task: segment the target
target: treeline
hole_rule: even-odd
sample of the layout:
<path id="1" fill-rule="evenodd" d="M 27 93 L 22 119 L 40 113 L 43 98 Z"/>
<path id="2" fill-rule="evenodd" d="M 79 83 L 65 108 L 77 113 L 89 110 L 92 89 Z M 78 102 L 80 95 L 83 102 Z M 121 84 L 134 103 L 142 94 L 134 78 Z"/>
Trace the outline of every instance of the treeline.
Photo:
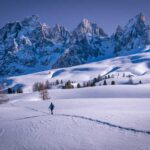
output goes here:
<path id="1" fill-rule="evenodd" d="M 109 76 L 111 75 L 104 76 L 98 75 L 98 76 L 86 82 L 84 82 L 82 86 L 78 83 L 77 86 L 77 88 L 86 87 L 91 87 L 96 86 L 96 82 L 99 86 L 103 85 L 107 85 L 107 79 L 114 78 L 114 75 Z M 111 81 L 111 85 L 115 85 L 115 81 L 113 81 L 115 80 Z M 98 83 L 101 81 L 102 82 L 103 80 L 103 83 Z"/>
<path id="2" fill-rule="evenodd" d="M 119 74 L 113 75 L 115 74 L 108 75 L 110 74 L 103 76 L 99 75 L 88 81 L 86 81 L 82 83 L 77 83 L 77 85 L 75 81 L 67 80 L 69 81 L 58 80 L 51 82 L 48 81 L 48 80 L 45 82 L 40 82 L 34 83 L 33 88 L 34 93 L 36 91 L 41 91 L 45 89 L 52 89 L 56 88 L 67 89 L 79 88 L 90 87 L 96 86 L 109 85 L 115 85 L 116 83 L 114 79 L 119 77 L 119 76 L 128 78 L 128 83 L 126 84 L 134 84 L 133 81 L 133 76 L 131 75 L 125 75 L 125 73 L 121 74 L 117 73 Z M 142 83 L 141 79 L 137 84 L 142 84 Z M 110 79 L 109 82 L 106 80 Z M 112 78 L 112 82 L 111 80 Z"/>
<path id="3" fill-rule="evenodd" d="M 7 91 L 8 95 L 9 94 L 22 93 L 23 93 L 23 89 L 20 87 L 16 89 L 16 90 L 12 88 L 8 88 Z"/>
<path id="4" fill-rule="evenodd" d="M 70 89 L 75 87 L 71 84 L 75 82 L 73 81 L 71 81 L 69 80 L 65 82 L 62 80 L 58 81 L 60 80 L 56 80 L 55 82 L 49 82 L 48 79 L 45 83 L 41 82 L 34 83 L 33 88 L 34 93 L 36 91 L 40 91 L 46 89 L 51 89 L 57 86 L 59 87 L 57 88 L 68 89 Z"/>
<path id="5" fill-rule="evenodd" d="M 75 81 L 67 80 L 69 81 L 57 80 L 53 82 L 49 82 L 48 80 L 45 82 L 38 82 L 34 83 L 32 90 L 33 88 L 33 92 L 45 90 L 43 89 L 52 89 L 58 87 L 56 88 L 66 89 L 81 88 L 88 87 L 92 87 L 97 85 L 95 84 L 103 80 L 103 85 L 107 85 L 107 83 L 106 79 L 112 78 L 115 76 L 110 76 L 110 75 L 102 77 L 103 76 L 99 75 L 98 76 L 88 81 L 81 83 L 83 84 L 77 83 L 76 85 Z M 112 81 L 111 84 L 114 85 L 115 85 L 115 81 Z"/>

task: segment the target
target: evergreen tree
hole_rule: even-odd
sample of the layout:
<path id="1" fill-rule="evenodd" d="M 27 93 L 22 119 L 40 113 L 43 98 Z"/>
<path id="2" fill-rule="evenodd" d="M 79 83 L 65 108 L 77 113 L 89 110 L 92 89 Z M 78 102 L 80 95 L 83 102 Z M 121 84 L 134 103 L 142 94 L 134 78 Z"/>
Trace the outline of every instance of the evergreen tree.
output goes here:
<path id="1" fill-rule="evenodd" d="M 12 94 L 13 92 L 14 91 L 10 88 L 8 88 L 7 92 L 9 93 L 7 94 Z"/>
<path id="2" fill-rule="evenodd" d="M 17 93 L 23 93 L 23 91 L 21 87 L 20 86 L 17 90 Z"/>
<path id="3" fill-rule="evenodd" d="M 101 81 L 102 78 L 101 75 L 98 75 L 97 80 L 100 81 Z"/>
<path id="4" fill-rule="evenodd" d="M 77 87 L 77 88 L 81 88 L 81 86 L 78 82 Z"/>
<path id="5" fill-rule="evenodd" d="M 91 84 L 89 80 L 87 83 L 87 87 L 89 87 Z"/>
<path id="6" fill-rule="evenodd" d="M 94 78 L 93 81 L 92 85 L 93 83 L 94 85 L 97 81 L 98 82 L 97 78 Z"/>
<path id="7" fill-rule="evenodd" d="M 133 80 L 132 75 L 129 75 L 129 82 L 128 80 L 129 84 L 133 84 Z"/>
<path id="8" fill-rule="evenodd" d="M 112 80 L 111 85 L 115 85 L 115 81 L 113 81 Z"/>
<path id="9" fill-rule="evenodd" d="M 59 80 L 56 80 L 56 85 L 59 85 Z"/>
<path id="10" fill-rule="evenodd" d="M 108 75 L 108 78 L 110 78 L 110 75 Z"/>
<path id="11" fill-rule="evenodd" d="M 123 77 L 125 77 L 125 73 L 123 73 Z"/>
<path id="12" fill-rule="evenodd" d="M 95 80 L 94 82 L 93 80 L 91 83 L 90 81 L 90 86 L 95 86 L 96 84 Z"/>
<path id="13" fill-rule="evenodd" d="M 61 84 L 63 84 L 63 80 L 61 80 Z"/>
<path id="14" fill-rule="evenodd" d="M 107 83 L 105 79 L 103 85 L 107 85 Z"/>
<path id="15" fill-rule="evenodd" d="M 87 83 L 85 82 L 83 82 L 83 87 L 87 87 Z"/>
<path id="16" fill-rule="evenodd" d="M 66 85 L 62 87 L 65 89 L 70 89 L 75 87 L 72 85 L 70 80 L 66 82 L 65 84 Z"/>

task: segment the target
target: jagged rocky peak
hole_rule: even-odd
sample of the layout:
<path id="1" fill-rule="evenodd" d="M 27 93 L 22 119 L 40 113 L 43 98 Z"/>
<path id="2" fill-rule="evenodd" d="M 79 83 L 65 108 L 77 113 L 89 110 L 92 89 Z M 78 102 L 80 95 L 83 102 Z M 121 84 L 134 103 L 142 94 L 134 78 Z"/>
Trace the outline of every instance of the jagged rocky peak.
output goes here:
<path id="1" fill-rule="evenodd" d="M 122 29 L 120 27 L 118 28 L 117 29 L 114 36 L 112 36 L 114 41 L 114 50 L 115 52 L 119 52 L 123 50 L 130 50 L 139 48 L 143 48 L 146 45 L 150 44 L 150 31 L 148 25 L 146 24 L 146 20 L 144 15 L 142 14 L 144 13 L 140 13 L 128 21 L 127 25 Z"/>
<path id="2" fill-rule="evenodd" d="M 57 32 L 61 32 L 61 28 L 63 28 L 59 25 L 61 24 L 56 24 L 54 28 L 53 29 Z"/>
<path id="3" fill-rule="evenodd" d="M 126 35 L 130 36 L 130 40 L 132 38 L 136 39 L 134 38 L 138 38 L 142 39 L 139 41 L 144 44 L 146 44 L 146 40 L 148 39 L 145 39 L 149 37 L 147 35 L 149 31 L 148 25 L 146 24 L 146 20 L 144 15 L 143 13 L 139 13 L 139 14 L 134 17 L 135 18 L 130 19 L 126 26 L 125 25 L 124 32 L 125 37 Z"/>
<path id="4" fill-rule="evenodd" d="M 146 18 L 144 14 L 143 13 L 139 13 L 135 18 L 137 19 L 137 21 L 145 23 L 146 22 Z"/>
<path id="5" fill-rule="evenodd" d="M 133 27 L 142 28 L 146 26 L 146 19 L 143 13 L 140 13 L 134 17 L 130 19 L 125 27 L 126 28 L 132 28 Z"/>
<path id="6" fill-rule="evenodd" d="M 62 40 L 60 41 L 65 40 L 70 37 L 70 33 L 69 32 L 65 27 L 58 24 L 57 23 L 54 27 L 54 28 L 51 29 L 50 35 L 51 39 L 58 40 Z"/>
<path id="7" fill-rule="evenodd" d="M 50 32 L 50 28 L 46 23 L 42 23 L 40 27 L 41 32 L 44 39 L 48 39 L 49 37 Z"/>
<path id="8" fill-rule="evenodd" d="M 19 21 L 12 22 L 7 24 L 2 28 L 0 30 L 0 40 L 4 40 L 8 38 L 8 39 L 11 38 L 17 38 L 20 31 L 24 29 L 24 30 L 28 31 L 26 30 L 30 30 L 30 28 L 35 28 L 40 26 L 39 17 L 35 15 L 30 16 L 32 17 L 27 17 L 22 21 L 19 22 Z M 28 27 L 26 28 L 23 27 Z"/>
<path id="9" fill-rule="evenodd" d="M 119 39 L 120 35 L 121 37 L 123 33 L 123 28 L 119 25 L 118 25 L 115 31 L 111 37 L 111 38 L 116 40 Z"/>
<path id="10" fill-rule="evenodd" d="M 114 33 L 122 33 L 123 31 L 123 29 L 119 24 L 116 29 L 116 32 Z"/>
<path id="11" fill-rule="evenodd" d="M 92 36 L 106 37 L 108 35 L 103 31 L 104 30 L 99 27 L 98 26 L 96 23 L 93 23 L 87 19 L 84 18 L 74 31 L 73 34 L 76 35 L 84 35 L 82 34 Z"/>
<path id="12" fill-rule="evenodd" d="M 49 28 L 50 28 L 46 23 L 42 23 L 41 26 L 41 27 L 43 30 Z"/>
<path id="13" fill-rule="evenodd" d="M 63 36 L 63 33 L 67 32 L 68 34 L 69 32 L 65 27 L 58 24 L 56 24 L 54 28 L 52 30 L 56 33 L 62 33 Z"/>
<path id="14" fill-rule="evenodd" d="M 82 26 L 82 27 L 87 29 L 91 27 L 91 23 L 88 19 L 84 18 L 81 23 L 80 25 Z"/>
<path id="15" fill-rule="evenodd" d="M 33 16 L 27 17 L 21 22 L 23 24 L 21 25 L 27 26 L 31 26 L 39 24 L 39 16 L 35 15 L 31 15 Z"/>
<path id="16" fill-rule="evenodd" d="M 118 56 L 128 52 L 130 50 L 136 50 L 150 44 L 150 26 L 146 25 L 145 16 L 141 13 L 129 20 L 126 26 L 122 28 L 119 25 L 113 35 L 109 38 L 103 30 L 97 24 L 92 22 L 87 19 L 83 19 L 73 32 L 69 32 L 66 28 L 58 24 L 51 28 L 45 24 L 40 23 L 38 16 L 34 15 L 26 18 L 22 21 L 10 23 L 6 24 L 3 28 L 0 29 L 0 58 L 3 58 L 0 64 L 1 71 L 0 75 L 10 75 L 24 73 L 29 71 L 23 68 L 30 67 L 34 72 L 38 66 L 40 71 L 44 67 L 55 68 L 72 66 L 107 58 L 107 55 L 114 56 L 117 54 Z M 111 48 L 113 52 L 107 52 Z"/>

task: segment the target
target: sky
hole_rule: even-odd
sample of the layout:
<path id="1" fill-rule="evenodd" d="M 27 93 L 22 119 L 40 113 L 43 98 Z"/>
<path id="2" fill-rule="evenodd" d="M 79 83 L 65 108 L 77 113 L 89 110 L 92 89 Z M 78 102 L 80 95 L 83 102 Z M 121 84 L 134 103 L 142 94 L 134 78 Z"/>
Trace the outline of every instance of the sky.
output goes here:
<path id="1" fill-rule="evenodd" d="M 93 22 L 97 23 L 108 35 L 111 35 L 115 30 L 118 25 L 124 26 L 127 22 L 128 20 L 141 12 L 145 14 L 147 21 L 148 24 L 150 24 L 150 0 L 0 0 L 0 27 L 4 26 L 6 23 L 16 21 L 23 20 L 25 17 L 30 16 L 34 14 L 39 16 L 40 17 L 40 21 L 47 24 L 51 27 L 55 25 L 57 23 L 64 26 L 69 30 L 73 30 L 81 21 L 84 18 L 86 18 Z"/>

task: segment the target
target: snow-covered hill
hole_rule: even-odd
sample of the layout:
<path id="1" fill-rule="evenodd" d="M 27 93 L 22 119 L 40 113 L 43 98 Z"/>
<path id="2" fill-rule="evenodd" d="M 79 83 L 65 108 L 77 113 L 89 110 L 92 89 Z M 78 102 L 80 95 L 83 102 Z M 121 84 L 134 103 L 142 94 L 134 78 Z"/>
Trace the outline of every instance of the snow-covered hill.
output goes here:
<path id="1" fill-rule="evenodd" d="M 124 28 L 118 27 L 115 33 L 110 37 L 95 23 L 93 23 L 87 19 L 83 19 L 79 25 L 71 32 L 64 27 L 57 24 L 55 27 L 50 27 L 44 23 L 40 23 L 39 18 L 35 15 L 26 18 L 22 21 L 10 23 L 6 24 L 3 28 L 0 29 L 0 75 L 3 76 L 21 75 L 45 70 L 52 68 L 57 68 L 68 67 L 87 63 L 91 62 L 124 55 L 124 54 L 129 55 L 132 53 L 142 52 L 150 43 L 150 27 L 146 23 L 145 16 L 141 13 L 136 16 L 130 20 Z"/>
<path id="2" fill-rule="evenodd" d="M 57 80 L 62 80 L 65 82 L 69 80 L 74 81 L 73 85 L 76 86 L 79 82 L 82 86 L 85 82 L 92 80 L 100 74 L 102 78 L 103 79 L 95 84 L 98 86 L 103 84 L 105 76 L 109 76 L 112 77 L 106 80 L 108 85 L 110 85 L 112 81 L 116 81 L 116 85 L 123 85 L 127 86 L 127 84 L 131 84 L 129 82 L 129 77 L 132 76 L 133 84 L 135 85 L 139 84 L 140 80 L 143 84 L 150 84 L 150 55 L 149 48 L 146 49 L 142 51 L 144 51 L 145 52 L 133 54 L 125 56 L 117 57 L 101 61 L 99 61 L 83 65 L 76 66 L 74 67 L 55 69 L 45 71 L 41 72 L 24 75 L 11 77 L 3 78 L 1 78 L 1 82 L 4 88 L 6 89 L 9 87 L 15 89 L 19 86 L 23 88 L 23 92 L 27 92 L 28 93 L 32 92 L 33 84 L 37 82 L 41 82 L 45 83 L 48 79 L 49 82 L 54 82 Z"/>

